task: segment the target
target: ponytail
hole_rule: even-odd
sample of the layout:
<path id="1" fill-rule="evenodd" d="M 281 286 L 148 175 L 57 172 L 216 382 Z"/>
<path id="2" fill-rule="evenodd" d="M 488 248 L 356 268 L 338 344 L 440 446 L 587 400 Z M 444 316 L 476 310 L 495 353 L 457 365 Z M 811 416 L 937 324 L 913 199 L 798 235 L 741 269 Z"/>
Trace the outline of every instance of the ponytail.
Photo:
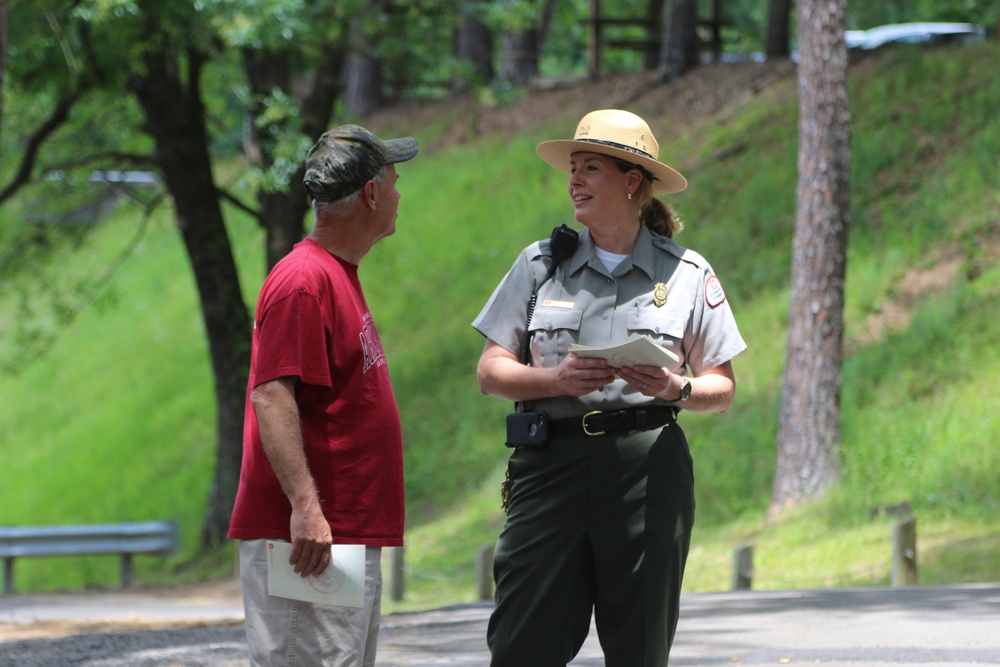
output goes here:
<path id="1" fill-rule="evenodd" d="M 643 175 L 641 182 L 632 199 L 637 209 L 640 222 L 655 233 L 670 238 L 683 229 L 683 224 L 666 203 L 653 196 L 652 189 L 652 176 L 648 171 L 637 165 L 615 158 L 615 162 L 620 170 L 624 173 L 637 168 Z"/>
<path id="2" fill-rule="evenodd" d="M 634 196 L 637 205 L 640 222 L 654 233 L 671 238 L 683 229 L 683 224 L 666 203 L 653 196 L 651 181 L 645 174 L 642 181 Z"/>
<path id="3" fill-rule="evenodd" d="M 640 222 L 650 229 L 654 233 L 671 238 L 683 229 L 683 224 L 666 203 L 654 197 L 650 197 L 649 202 L 639 210 Z"/>

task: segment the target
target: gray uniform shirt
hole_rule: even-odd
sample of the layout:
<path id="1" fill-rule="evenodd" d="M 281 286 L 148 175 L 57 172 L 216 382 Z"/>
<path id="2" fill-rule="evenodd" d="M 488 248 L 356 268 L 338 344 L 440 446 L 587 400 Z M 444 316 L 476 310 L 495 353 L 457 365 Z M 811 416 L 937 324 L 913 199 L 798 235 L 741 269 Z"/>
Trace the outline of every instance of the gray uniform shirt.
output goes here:
<path id="1" fill-rule="evenodd" d="M 631 254 L 610 274 L 597 256 L 589 230 L 583 229 L 574 253 L 562 262 L 551 279 L 541 285 L 531 322 L 526 324 L 527 306 L 533 291 L 544 278 L 551 260 L 547 240 L 534 243 L 522 252 L 471 325 L 483 335 L 517 356 L 525 325 L 533 332 L 530 345 L 531 366 L 554 367 L 565 357 L 572 342 L 587 346 L 605 346 L 621 343 L 636 335 L 646 335 L 676 354 L 680 361 L 668 369 L 673 373 L 697 375 L 732 359 L 746 348 L 720 284 L 708 262 L 696 252 L 683 248 L 671 239 L 652 233 L 643 225 Z M 593 410 L 609 410 L 651 404 L 651 400 L 619 379 L 599 390 L 578 398 L 566 396 L 541 399 L 522 405 L 525 410 L 546 410 L 552 418 L 579 416 Z"/>

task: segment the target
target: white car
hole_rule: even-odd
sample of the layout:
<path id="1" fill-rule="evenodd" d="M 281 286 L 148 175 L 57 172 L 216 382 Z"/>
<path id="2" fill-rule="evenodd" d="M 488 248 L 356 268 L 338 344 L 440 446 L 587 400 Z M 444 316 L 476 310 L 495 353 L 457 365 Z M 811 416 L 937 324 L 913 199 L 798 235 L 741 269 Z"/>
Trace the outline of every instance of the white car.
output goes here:
<path id="1" fill-rule="evenodd" d="M 881 26 L 867 30 L 847 30 L 845 34 L 848 48 L 854 49 L 869 50 L 893 43 L 924 43 L 931 44 L 960 43 L 964 44 L 985 41 L 986 31 L 983 26 L 967 23 L 901 23 Z"/>

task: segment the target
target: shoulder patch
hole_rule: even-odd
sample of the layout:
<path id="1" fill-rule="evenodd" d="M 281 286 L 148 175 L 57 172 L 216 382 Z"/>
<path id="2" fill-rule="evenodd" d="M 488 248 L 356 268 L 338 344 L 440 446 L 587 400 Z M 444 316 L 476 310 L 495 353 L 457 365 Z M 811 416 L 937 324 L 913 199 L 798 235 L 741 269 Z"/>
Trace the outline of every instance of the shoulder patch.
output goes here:
<path id="1" fill-rule="evenodd" d="M 706 301 L 710 307 L 714 308 L 724 302 L 726 298 L 721 282 L 716 275 L 711 275 L 706 279 L 705 290 Z"/>

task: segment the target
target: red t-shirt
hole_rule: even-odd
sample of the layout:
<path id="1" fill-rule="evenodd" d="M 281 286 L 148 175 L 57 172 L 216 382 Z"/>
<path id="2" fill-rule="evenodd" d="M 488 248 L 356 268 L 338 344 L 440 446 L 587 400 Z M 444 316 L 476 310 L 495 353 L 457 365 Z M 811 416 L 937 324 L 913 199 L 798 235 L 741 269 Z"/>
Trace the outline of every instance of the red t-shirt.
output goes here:
<path id="1" fill-rule="evenodd" d="M 291 508 L 262 447 L 258 423 L 248 395 L 255 385 L 293 375 L 301 381 L 297 392 L 306 456 L 335 543 L 398 547 L 403 543 L 404 505 L 402 438 L 399 414 L 382 345 L 361 288 L 357 266 L 334 257 L 316 242 L 306 238 L 275 266 L 262 286 L 254 328 L 245 418 L 241 476 L 228 536 L 235 539 L 290 539 Z"/>

